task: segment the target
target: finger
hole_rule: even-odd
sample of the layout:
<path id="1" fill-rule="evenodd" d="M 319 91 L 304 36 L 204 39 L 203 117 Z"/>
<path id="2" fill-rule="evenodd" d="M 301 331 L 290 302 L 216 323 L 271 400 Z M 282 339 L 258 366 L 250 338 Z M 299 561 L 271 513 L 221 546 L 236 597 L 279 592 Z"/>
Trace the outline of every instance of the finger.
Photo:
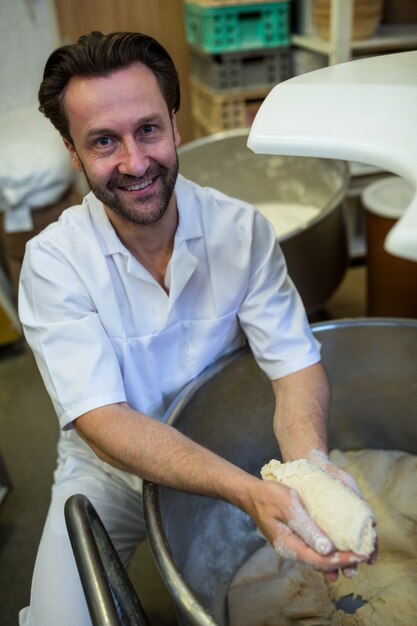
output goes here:
<path id="1" fill-rule="evenodd" d="M 372 565 L 376 563 L 377 562 L 378 554 L 378 539 L 376 539 L 374 549 L 369 558 L 367 562 Z"/>
<path id="2" fill-rule="evenodd" d="M 329 582 L 334 582 L 337 580 L 338 576 L 338 570 L 334 570 L 330 571 L 324 572 L 324 575 Z"/>
<path id="3" fill-rule="evenodd" d="M 331 569 L 355 569 L 359 563 L 367 562 L 367 557 L 350 552 L 342 552 L 337 551 L 325 558 L 334 566 Z M 324 568 L 329 569 L 331 568 Z"/>
<path id="4" fill-rule="evenodd" d="M 275 537 L 273 544 L 274 548 L 284 559 L 297 560 L 312 566 L 316 569 L 328 572 L 337 571 L 338 568 L 351 567 L 359 562 L 363 561 L 363 558 L 350 552 L 334 552 L 328 556 L 322 556 L 309 546 L 294 532 L 287 526 L 281 522 L 277 522 Z"/>
<path id="5" fill-rule="evenodd" d="M 287 526 L 281 522 L 277 522 L 277 531 L 273 546 L 280 556 L 286 559 L 300 561 L 317 568 L 318 569 L 322 569 L 321 557 L 296 534 Z M 334 565 L 332 565 L 330 569 L 334 569 Z"/>
<path id="6" fill-rule="evenodd" d="M 377 561 L 378 555 L 377 551 L 374 551 L 371 555 L 368 561 L 369 564 L 374 565 Z"/>
<path id="7" fill-rule="evenodd" d="M 357 565 L 352 567 L 347 567 L 342 569 L 343 573 L 347 578 L 352 579 L 358 575 Z"/>

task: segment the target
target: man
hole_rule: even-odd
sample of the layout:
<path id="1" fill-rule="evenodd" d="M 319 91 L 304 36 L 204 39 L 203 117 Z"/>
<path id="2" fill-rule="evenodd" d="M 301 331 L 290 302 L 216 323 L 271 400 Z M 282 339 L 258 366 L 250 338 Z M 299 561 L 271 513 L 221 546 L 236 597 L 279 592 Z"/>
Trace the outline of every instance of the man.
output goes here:
<path id="1" fill-rule="evenodd" d="M 332 474 L 339 471 L 327 462 L 326 425 L 330 394 L 329 385 L 299 297 L 291 283 L 272 227 L 251 206 L 212 190 L 203 189 L 179 176 L 176 149 L 180 142 L 175 116 L 180 104 L 178 77 L 169 55 L 155 40 L 135 33 L 89 34 L 73 45 L 57 49 L 48 60 L 39 94 L 40 108 L 61 133 L 76 170 L 84 172 L 92 190 L 81 205 L 65 211 L 62 218 L 28 244 L 21 278 L 19 315 L 60 421 L 61 432 L 51 505 L 35 566 L 30 607 L 20 613 L 20 623 L 41 626 L 90 625 L 90 621 L 63 520 L 64 501 L 74 492 L 86 494 L 96 507 L 124 563 L 128 563 L 137 542 L 145 536 L 141 499 L 141 479 L 226 500 L 246 511 L 276 549 L 329 572 L 363 560 L 349 553 L 335 553 L 332 543 L 309 518 L 297 496 L 281 484 L 261 481 L 193 442 L 162 421 L 165 409 L 180 390 L 209 364 L 248 341 L 259 364 L 271 379 L 276 396 L 274 427 L 284 460 L 317 457 Z"/>

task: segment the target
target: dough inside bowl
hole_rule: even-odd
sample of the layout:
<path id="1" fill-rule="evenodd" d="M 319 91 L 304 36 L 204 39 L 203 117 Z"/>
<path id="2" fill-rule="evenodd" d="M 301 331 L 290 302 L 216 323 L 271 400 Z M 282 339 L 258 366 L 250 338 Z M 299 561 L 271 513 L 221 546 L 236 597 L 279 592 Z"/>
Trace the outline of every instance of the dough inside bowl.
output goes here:
<path id="1" fill-rule="evenodd" d="M 320 215 L 321 208 L 311 205 L 304 205 L 299 203 L 269 202 L 257 202 L 256 207 L 273 225 L 278 238 L 285 236 L 300 229 L 305 228 L 316 218 Z"/>
<path id="2" fill-rule="evenodd" d="M 271 546 L 265 545 L 253 554 L 237 572 L 230 586 L 228 596 L 229 626 L 410 626 L 415 623 L 417 605 L 417 456 L 398 451 L 372 450 L 345 452 L 334 450 L 330 455 L 332 462 L 352 475 L 377 518 L 377 530 L 379 545 L 378 561 L 375 565 L 359 564 L 357 576 L 350 580 L 341 574 L 335 582 L 329 583 L 323 574 L 305 565 L 280 557 Z M 361 599 L 355 612 L 347 612 L 340 607 L 355 607 L 355 599 Z"/>

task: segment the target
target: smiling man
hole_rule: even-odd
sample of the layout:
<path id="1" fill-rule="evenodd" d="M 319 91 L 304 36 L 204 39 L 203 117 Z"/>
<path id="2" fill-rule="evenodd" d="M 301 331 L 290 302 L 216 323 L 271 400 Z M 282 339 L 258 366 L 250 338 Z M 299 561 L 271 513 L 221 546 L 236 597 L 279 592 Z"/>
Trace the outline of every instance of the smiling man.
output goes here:
<path id="1" fill-rule="evenodd" d="M 178 173 L 178 162 L 176 147 L 181 143 L 174 114 L 168 108 L 154 73 L 142 63 L 133 63 L 128 67 L 104 77 L 74 76 L 68 84 L 65 94 L 65 108 L 71 139 L 64 140 L 72 158 L 73 166 L 79 171 L 84 172 L 93 193 L 102 203 L 108 218 L 122 242 L 164 287 L 164 278 L 167 264 L 170 257 L 178 218 L 174 188 Z M 138 237 L 138 225 L 154 225 Z M 157 228 L 157 248 L 154 244 L 155 228 Z"/>
<path id="2" fill-rule="evenodd" d="M 152 224 L 162 218 L 168 209 L 171 214 L 175 214 L 175 199 L 173 193 L 178 171 L 176 148 L 180 141 L 175 118 L 168 110 L 155 75 L 142 63 L 133 63 L 129 68 L 120 70 L 109 76 L 95 78 L 76 76 L 70 82 L 65 93 L 65 110 L 70 123 L 71 140 L 65 140 L 75 168 L 85 173 L 91 188 L 97 198 L 102 201 L 110 220 L 116 219 L 115 214 L 122 218 L 137 224 Z M 140 102 L 140 117 L 138 113 L 138 102 Z"/>
<path id="3" fill-rule="evenodd" d="M 21 626 L 87 626 L 91 623 L 65 526 L 64 503 L 71 494 L 82 493 L 89 497 L 101 517 L 124 564 L 128 564 L 138 541 L 146 537 L 141 497 L 142 479 L 225 500 L 247 512 L 269 541 L 279 550 L 327 572 L 364 560 L 351 553 L 336 553 L 331 542 L 308 516 L 295 492 L 278 483 L 263 482 L 190 440 L 163 422 L 167 407 L 186 384 L 217 359 L 248 342 L 257 361 L 270 379 L 277 401 L 272 423 L 284 461 L 310 457 L 346 483 L 350 481 L 327 460 L 327 420 L 330 398 L 329 385 L 299 297 L 289 277 L 273 228 L 252 206 L 211 189 L 204 189 L 178 175 L 177 147 L 180 141 L 175 115 L 181 101 L 177 73 L 168 53 L 152 38 L 136 33 L 94 33 L 55 51 L 48 60 L 39 93 L 40 109 L 61 133 L 76 169 L 85 173 L 91 188 L 82 205 L 68 208 L 57 222 L 28 243 L 20 282 L 19 311 L 24 330 L 57 413 L 61 427 L 51 503 L 35 566 L 30 606 L 20 612 Z"/>

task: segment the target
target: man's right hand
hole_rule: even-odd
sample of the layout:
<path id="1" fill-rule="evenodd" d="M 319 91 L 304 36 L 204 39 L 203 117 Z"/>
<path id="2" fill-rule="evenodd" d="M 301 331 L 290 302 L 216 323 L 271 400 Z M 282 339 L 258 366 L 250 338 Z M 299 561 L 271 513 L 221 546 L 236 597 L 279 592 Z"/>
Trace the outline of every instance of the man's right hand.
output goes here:
<path id="1" fill-rule="evenodd" d="M 246 510 L 252 518 L 259 529 L 268 541 L 283 558 L 299 561 L 327 573 L 329 579 L 334 580 L 337 576 L 337 570 L 341 569 L 350 568 L 361 562 L 365 562 L 368 558 L 349 552 L 341 552 L 336 550 L 334 545 L 327 535 L 320 529 L 304 508 L 301 499 L 295 491 L 277 482 L 259 480 L 256 492 Z"/>

